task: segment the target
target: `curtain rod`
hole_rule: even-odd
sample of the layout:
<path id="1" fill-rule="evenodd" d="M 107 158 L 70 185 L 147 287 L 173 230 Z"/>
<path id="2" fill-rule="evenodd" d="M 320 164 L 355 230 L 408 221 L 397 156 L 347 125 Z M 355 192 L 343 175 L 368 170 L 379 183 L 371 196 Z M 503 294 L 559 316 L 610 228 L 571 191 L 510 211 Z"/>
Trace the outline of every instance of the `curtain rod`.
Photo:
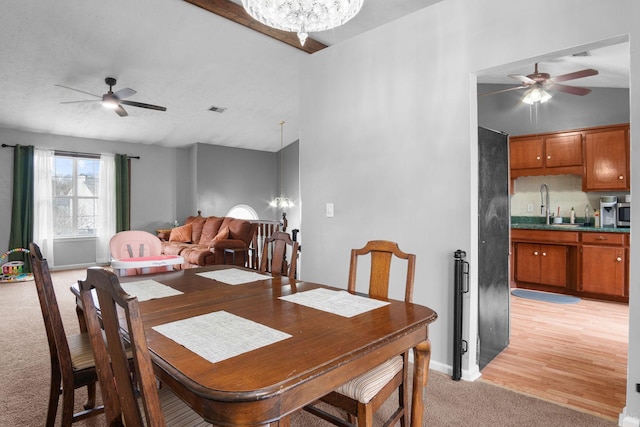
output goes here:
<path id="1" fill-rule="evenodd" d="M 99 154 L 89 153 L 74 152 L 70 151 L 54 150 L 57 154 L 73 156 L 81 156 L 92 157 L 99 156 Z M 4 148 L 14 148 L 17 146 L 15 145 L 11 145 L 3 143 L 1 146 Z M 127 158 L 132 159 L 140 159 L 140 156 L 129 156 L 128 154 Z"/>

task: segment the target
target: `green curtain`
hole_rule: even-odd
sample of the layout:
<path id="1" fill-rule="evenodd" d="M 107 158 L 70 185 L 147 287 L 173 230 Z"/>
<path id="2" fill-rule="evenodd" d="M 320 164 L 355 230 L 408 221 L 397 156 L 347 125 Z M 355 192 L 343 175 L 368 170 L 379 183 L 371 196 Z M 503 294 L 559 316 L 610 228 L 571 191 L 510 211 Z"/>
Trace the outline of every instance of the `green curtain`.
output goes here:
<path id="1" fill-rule="evenodd" d="M 116 187 L 116 232 L 125 231 L 130 229 L 130 158 L 125 154 L 115 154 L 115 161 Z"/>
<path id="2" fill-rule="evenodd" d="M 27 146 L 15 145 L 14 150 L 13 181 L 13 192 L 11 226 L 9 242 L 9 250 L 19 248 L 28 249 L 28 245 L 33 241 L 34 209 L 34 146 Z M 31 267 L 28 254 L 21 252 L 15 252 L 9 255 L 9 260 L 16 261 L 24 261 L 23 272 L 31 272 Z"/>

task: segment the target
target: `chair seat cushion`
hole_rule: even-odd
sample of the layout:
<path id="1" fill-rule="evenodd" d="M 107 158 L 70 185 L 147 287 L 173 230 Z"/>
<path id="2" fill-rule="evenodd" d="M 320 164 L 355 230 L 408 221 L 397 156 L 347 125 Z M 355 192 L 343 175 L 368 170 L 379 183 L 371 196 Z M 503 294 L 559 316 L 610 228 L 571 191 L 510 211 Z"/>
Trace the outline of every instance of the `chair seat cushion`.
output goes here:
<path id="1" fill-rule="evenodd" d="M 340 394 L 344 395 L 365 404 L 369 402 L 388 382 L 392 380 L 395 375 L 403 369 L 403 360 L 402 356 L 395 356 L 377 367 L 351 380 L 340 387 L 336 391 Z"/>
<path id="2" fill-rule="evenodd" d="M 211 426 L 211 424 L 206 422 L 183 401 L 178 397 L 164 384 L 158 391 L 160 403 L 165 421 L 167 426 L 176 427 L 190 427 Z"/>
<path id="3" fill-rule="evenodd" d="M 67 336 L 68 343 L 72 361 L 72 367 L 76 371 L 94 367 L 95 365 L 92 349 L 90 342 L 89 335 L 86 333 L 81 333 L 79 334 L 71 335 Z"/>

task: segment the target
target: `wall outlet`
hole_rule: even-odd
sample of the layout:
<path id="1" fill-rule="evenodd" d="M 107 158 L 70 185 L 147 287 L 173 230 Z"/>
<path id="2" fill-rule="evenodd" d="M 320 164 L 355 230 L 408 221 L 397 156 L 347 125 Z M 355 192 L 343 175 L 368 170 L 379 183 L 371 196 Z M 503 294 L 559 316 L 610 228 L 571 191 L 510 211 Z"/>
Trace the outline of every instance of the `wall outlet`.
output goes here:
<path id="1" fill-rule="evenodd" d="M 527 212 L 532 213 L 534 209 L 534 205 L 530 203 L 527 206 Z"/>
<path id="2" fill-rule="evenodd" d="M 326 203 L 326 217 L 330 218 L 334 217 L 334 204 L 332 203 Z"/>

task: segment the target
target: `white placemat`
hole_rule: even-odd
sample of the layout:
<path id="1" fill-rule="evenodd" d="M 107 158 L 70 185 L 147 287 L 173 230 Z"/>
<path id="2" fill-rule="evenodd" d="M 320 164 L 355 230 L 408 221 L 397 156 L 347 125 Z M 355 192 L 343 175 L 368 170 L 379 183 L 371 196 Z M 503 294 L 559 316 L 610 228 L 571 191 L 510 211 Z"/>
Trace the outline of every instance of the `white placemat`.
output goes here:
<path id="1" fill-rule="evenodd" d="M 128 294 L 137 296 L 139 302 L 153 299 L 166 297 L 183 294 L 182 292 L 163 284 L 153 280 L 144 280 L 138 281 L 121 283 L 121 286 Z"/>
<path id="2" fill-rule="evenodd" d="M 245 270 L 232 268 L 233 269 L 216 270 L 198 273 L 197 275 L 225 283 L 231 285 L 237 285 L 267 279 L 271 279 L 271 276 Z"/>
<path id="3" fill-rule="evenodd" d="M 301 292 L 279 298 L 280 299 L 346 317 L 352 317 L 389 304 L 388 302 L 373 299 L 351 294 L 346 291 L 336 291 L 323 288 L 318 288 L 309 291 Z"/>
<path id="4" fill-rule="evenodd" d="M 212 363 L 218 362 L 274 343 L 292 337 L 290 335 L 263 325 L 223 311 L 218 311 L 156 326 L 152 328 Z"/>

